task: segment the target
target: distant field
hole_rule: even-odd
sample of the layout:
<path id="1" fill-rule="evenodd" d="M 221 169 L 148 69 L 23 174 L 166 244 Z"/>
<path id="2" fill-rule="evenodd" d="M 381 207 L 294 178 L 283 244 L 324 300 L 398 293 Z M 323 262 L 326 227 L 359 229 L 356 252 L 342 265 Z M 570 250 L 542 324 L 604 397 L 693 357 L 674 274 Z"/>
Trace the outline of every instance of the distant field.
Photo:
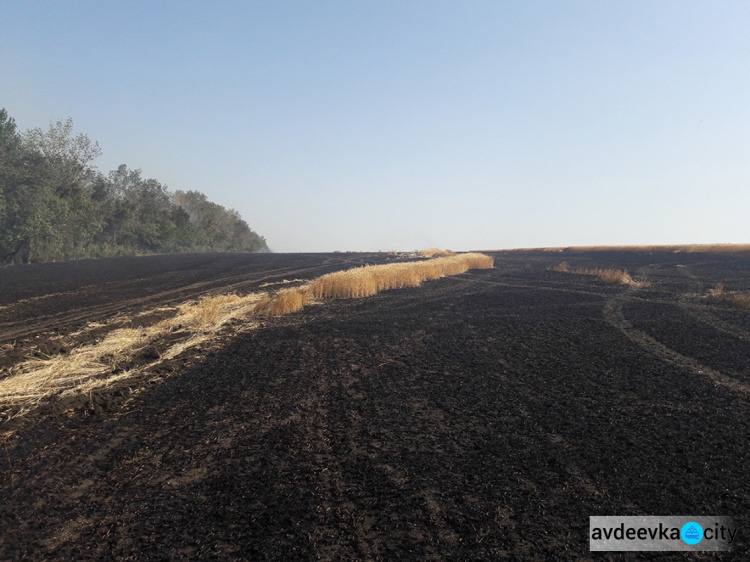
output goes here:
<path id="1" fill-rule="evenodd" d="M 732 515 L 741 531 L 750 527 L 747 469 L 750 464 L 750 311 L 734 296 L 750 294 L 750 259 L 736 252 L 569 250 L 491 252 L 495 266 L 350 300 L 323 300 L 282 316 L 261 315 L 252 328 L 227 321 L 218 338 L 163 362 L 146 377 L 96 389 L 75 399 L 51 396 L 33 412 L 1 421 L 0 559 L 259 559 L 392 560 L 396 559 L 527 560 L 587 559 L 590 515 Z M 281 294 L 327 274 L 364 265 L 398 264 L 414 255 L 340 254 L 183 256 L 70 263 L 3 269 L 0 276 L 0 367 L 6 375 L 26 359 L 66 356 L 120 328 L 135 338 L 170 318 L 170 333 L 211 324 L 240 302 L 219 295 Z M 164 348 L 150 345 L 139 351 L 140 364 L 163 359 Z M 744 530 L 732 556 L 742 560 L 749 552 Z M 657 555 L 616 559 L 684 560 L 681 556 Z M 716 555 L 697 555 L 692 560 L 716 560 Z M 189 301 L 213 305 L 190 308 Z"/>
<path id="2" fill-rule="evenodd" d="M 581 246 L 528 248 L 507 250 L 505 251 L 518 251 L 525 252 L 534 251 L 557 252 L 572 252 L 576 253 L 587 252 L 622 252 L 675 253 L 701 253 L 724 254 L 735 254 L 750 255 L 750 244 L 686 244 L 684 245 L 633 245 L 611 246 Z"/>

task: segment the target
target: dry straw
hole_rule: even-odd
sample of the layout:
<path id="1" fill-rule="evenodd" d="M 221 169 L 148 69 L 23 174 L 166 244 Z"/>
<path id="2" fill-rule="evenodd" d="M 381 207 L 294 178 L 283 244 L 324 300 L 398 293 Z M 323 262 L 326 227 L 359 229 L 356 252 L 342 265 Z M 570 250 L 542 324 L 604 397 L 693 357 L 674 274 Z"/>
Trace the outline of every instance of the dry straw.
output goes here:
<path id="1" fill-rule="evenodd" d="M 223 326 L 235 319 L 249 316 L 261 295 L 253 294 L 242 296 L 229 294 L 205 298 L 199 301 L 186 303 L 179 307 L 174 317 L 159 322 L 149 327 L 139 329 L 125 328 L 111 331 L 102 341 L 74 349 L 69 353 L 46 358 L 31 359 L 13 367 L 8 375 L 0 381 L 0 405 L 32 406 L 44 398 L 54 394 L 65 394 L 73 389 L 79 391 L 84 388 L 88 391 L 107 386 L 134 374 L 127 368 L 138 353 L 170 333 L 179 332 L 176 343 L 164 349 L 157 363 L 175 357 L 184 351 L 212 339 Z"/>
<path id="2" fill-rule="evenodd" d="M 450 250 L 443 250 L 436 248 L 430 248 L 428 249 L 420 250 L 416 253 L 422 257 L 432 258 L 435 257 L 447 257 L 457 255 Z"/>
<path id="3" fill-rule="evenodd" d="M 640 281 L 633 279 L 627 271 L 622 269 L 589 268 L 575 269 L 571 269 L 567 262 L 562 262 L 557 266 L 549 268 L 551 271 L 594 276 L 599 280 L 606 283 L 615 284 L 622 284 L 637 287 L 649 286 L 649 282 Z"/>
<path id="4" fill-rule="evenodd" d="M 297 311 L 313 299 L 326 299 L 359 298 L 373 295 L 385 290 L 419 286 L 423 281 L 435 279 L 448 275 L 456 275 L 472 269 L 485 269 L 494 267 L 494 259 L 482 254 L 471 253 L 437 258 L 422 261 L 394 263 L 390 264 L 367 266 L 332 273 L 316 278 L 306 285 L 280 290 L 276 294 L 267 296 L 256 305 L 257 314 L 282 315 Z"/>
<path id="5" fill-rule="evenodd" d="M 723 300 L 744 308 L 750 308 L 750 294 L 741 292 L 727 292 L 723 283 L 719 282 L 714 288 L 708 291 L 710 296 Z"/>
<path id="6" fill-rule="evenodd" d="M 494 266 L 494 259 L 478 252 L 431 259 L 424 261 L 395 263 L 391 264 L 367 266 L 332 273 L 316 278 L 307 285 L 283 290 L 258 305 L 258 312 L 273 315 L 280 315 L 299 310 L 312 299 L 334 299 L 367 297 L 385 290 L 418 286 L 424 281 L 462 273 L 471 269 L 488 269 Z"/>

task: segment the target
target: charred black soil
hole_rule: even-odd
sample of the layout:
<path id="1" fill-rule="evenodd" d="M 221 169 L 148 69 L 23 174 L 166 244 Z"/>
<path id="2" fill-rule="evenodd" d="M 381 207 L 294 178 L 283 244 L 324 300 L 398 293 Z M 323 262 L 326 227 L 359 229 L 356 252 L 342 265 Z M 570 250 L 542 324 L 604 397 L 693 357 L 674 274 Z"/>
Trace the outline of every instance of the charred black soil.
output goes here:
<path id="1" fill-rule="evenodd" d="M 696 254 L 579 253 L 563 256 L 574 267 L 619 267 L 652 284 L 644 289 L 602 284 L 591 277 L 546 270 L 563 260 L 552 253 L 496 253 L 496 269 L 477 271 L 363 299 L 329 302 L 269 321 L 262 328 L 227 339 L 224 346 L 153 385 L 92 414 L 76 410 L 36 417 L 7 440 L 1 452 L 0 559 L 410 560 L 747 559 L 750 522 L 750 332 L 749 311 L 711 300 L 706 291 L 720 281 L 735 290 L 750 290 L 750 259 Z M 3 299 L 11 307 L 19 299 L 66 291 L 71 304 L 87 293 L 114 308 L 153 294 L 149 307 L 193 294 L 195 283 L 211 290 L 262 279 L 322 274 L 326 268 L 345 268 L 347 256 L 267 256 L 246 271 L 213 255 L 213 265 L 185 281 L 167 271 L 123 294 L 117 279 L 91 274 L 92 283 L 48 285 Z M 587 549 L 590 515 L 732 515 L 740 531 L 733 552 L 726 554 L 594 554 Z M 8 307 L 4 327 L 7 333 L 36 320 L 23 314 L 15 321 Z M 50 312 L 66 319 L 72 313 L 61 305 Z M 387 258 L 373 254 L 368 264 Z"/>

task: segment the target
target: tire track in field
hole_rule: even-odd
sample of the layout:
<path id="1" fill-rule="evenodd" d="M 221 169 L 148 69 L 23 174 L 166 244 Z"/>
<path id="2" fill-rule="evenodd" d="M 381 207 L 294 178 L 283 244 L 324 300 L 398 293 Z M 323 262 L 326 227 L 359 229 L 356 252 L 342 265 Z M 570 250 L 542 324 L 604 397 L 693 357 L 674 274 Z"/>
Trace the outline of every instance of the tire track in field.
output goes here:
<path id="1" fill-rule="evenodd" d="M 561 451 L 563 454 L 557 453 L 551 454 L 553 458 L 565 459 L 558 468 L 570 477 L 569 484 L 581 493 L 596 497 L 603 497 L 608 494 L 608 490 L 603 488 L 592 478 L 586 472 L 578 463 L 570 459 L 566 453 L 577 448 L 577 446 L 560 433 L 550 428 L 548 424 L 542 424 L 539 416 L 531 413 L 528 408 L 522 406 L 515 412 L 528 426 L 534 429 L 530 434 L 540 436 L 553 451 Z M 512 365 L 508 361 L 498 360 L 500 364 L 506 372 L 514 374 L 517 381 L 524 381 L 524 371 Z M 533 398 L 538 394 L 531 385 L 523 384 L 527 388 L 526 396 Z M 638 512 L 637 506 L 631 502 L 626 502 L 625 506 L 634 513 Z M 533 483 L 529 482 L 529 485 L 536 487 Z"/>
<path id="2" fill-rule="evenodd" d="M 706 306 L 693 303 L 684 302 L 680 302 L 680 307 L 699 321 L 713 328 L 718 331 L 734 337 L 741 340 L 750 341 L 750 332 L 732 324 L 716 316 L 710 312 Z"/>
<path id="3" fill-rule="evenodd" d="M 314 492 L 316 505 L 314 510 L 317 521 L 313 530 L 309 535 L 309 539 L 314 548 L 326 558 L 334 559 L 340 557 L 342 548 L 341 537 L 334 523 L 346 520 L 345 512 L 347 507 L 343 502 L 342 477 L 342 469 L 340 460 L 333 452 L 332 442 L 333 432 L 330 414 L 330 406 L 332 387 L 331 374 L 325 367 L 325 360 L 313 347 L 306 347 L 302 351 L 308 369 L 317 375 L 305 397 L 298 403 L 295 415 L 301 417 L 302 423 L 296 424 L 300 429 L 300 456 L 310 463 L 308 470 L 315 473 L 316 481 Z"/>
<path id="4" fill-rule="evenodd" d="M 330 364 L 330 357 L 311 347 L 303 349 L 306 365 L 317 374 L 308 394 L 299 402 L 293 418 L 282 421 L 295 423 L 300 432 L 302 455 L 309 460 L 316 477 L 315 491 L 317 498 L 316 514 L 319 520 L 309 539 L 321 559 L 379 559 L 388 549 L 388 540 L 394 537 L 378 531 L 378 519 L 372 511 L 359 513 L 355 502 L 364 496 L 375 502 L 374 491 L 361 488 L 361 483 L 346 474 L 362 462 L 375 474 L 389 483 L 392 489 L 402 492 L 408 500 L 420 503 L 429 515 L 435 540 L 459 541 L 458 537 L 448 524 L 445 516 L 456 509 L 447 499 L 440 497 L 439 491 L 426 486 L 413 487 L 413 478 L 392 459 L 389 436 L 372 434 L 374 427 L 366 411 L 374 407 L 377 419 L 387 414 L 376 403 L 362 408 L 366 397 L 357 392 L 356 383 L 364 376 L 374 376 L 374 370 L 355 371 Z M 438 429 L 444 426 L 440 412 L 415 399 L 407 406 L 420 419 L 430 419 Z M 404 540 L 408 540 L 410 531 L 403 529 L 395 532 Z M 431 559 L 439 559 L 439 551 L 435 550 Z M 388 357 L 383 365 L 394 360 Z M 297 424 L 299 416 L 305 422 Z"/>
<path id="5" fill-rule="evenodd" d="M 587 295 L 595 296 L 604 298 L 608 295 L 606 293 L 582 289 L 572 289 L 568 287 L 560 286 L 560 287 L 526 283 L 514 283 L 512 282 L 474 278 L 473 282 L 489 285 L 531 290 L 537 290 L 560 293 Z M 547 283 L 546 279 L 544 282 Z"/>
<path id="6" fill-rule="evenodd" d="M 458 544 L 461 539 L 448 521 L 448 515 L 459 511 L 453 499 L 442 493 L 439 488 L 425 480 L 422 475 L 410 473 L 409 469 L 394 461 L 394 446 L 390 440 L 403 447 L 411 454 L 416 454 L 415 442 L 388 434 L 372 435 L 373 427 L 361 413 L 350 407 L 347 413 L 350 424 L 346 434 L 349 447 L 354 457 L 358 457 L 370 466 L 372 471 L 388 482 L 392 489 L 402 494 L 405 500 L 415 505 L 421 505 L 430 524 L 429 528 L 422 528 L 421 533 L 430 534 L 436 543 Z M 416 427 L 422 426 L 435 434 L 448 434 L 450 423 L 443 411 L 426 398 L 415 396 L 403 403 L 402 407 L 408 411 Z M 441 454 L 460 457 L 466 452 L 459 443 L 432 443 L 430 439 L 420 439 L 419 452 L 436 452 L 438 447 L 445 447 Z M 387 546 L 382 535 L 376 537 L 366 524 L 363 537 L 369 557 L 373 553 L 382 557 Z M 378 419 L 386 419 L 388 413 L 379 405 L 373 405 Z M 425 553 L 425 558 L 439 560 L 441 552 L 437 548 Z M 379 367 L 391 363 L 400 363 L 399 359 L 383 358 L 387 360 Z M 404 528 L 402 540 L 409 540 L 410 531 Z"/>
<path id="7" fill-rule="evenodd" d="M 643 348 L 650 353 L 665 361 L 696 375 L 707 378 L 717 385 L 739 393 L 750 394 L 750 387 L 716 370 L 706 366 L 692 358 L 681 354 L 663 344 L 645 332 L 636 328 L 625 316 L 623 312 L 623 303 L 630 299 L 633 288 L 626 292 L 619 294 L 605 302 L 603 309 L 603 313 L 605 321 L 620 331 L 629 339 Z"/>
<path id="8" fill-rule="evenodd" d="M 728 334 L 742 340 L 750 340 L 750 332 L 747 331 L 720 318 L 710 312 L 707 306 L 690 302 L 685 297 L 679 301 L 680 307 L 699 321 L 710 326 L 718 331 Z M 678 269 L 680 273 L 689 278 L 690 282 L 691 288 L 697 295 L 703 294 L 705 285 L 697 275 L 686 265 Z"/>

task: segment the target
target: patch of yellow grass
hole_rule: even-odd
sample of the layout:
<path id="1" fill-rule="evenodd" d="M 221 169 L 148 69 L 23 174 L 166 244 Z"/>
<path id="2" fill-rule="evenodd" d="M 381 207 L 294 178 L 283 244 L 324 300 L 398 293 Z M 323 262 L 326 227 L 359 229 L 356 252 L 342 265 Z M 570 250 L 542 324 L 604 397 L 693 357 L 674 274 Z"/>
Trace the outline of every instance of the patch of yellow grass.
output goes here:
<path id="1" fill-rule="evenodd" d="M 710 296 L 727 301 L 744 308 L 750 308 L 750 294 L 741 292 L 727 292 L 723 283 L 719 282 L 716 287 L 708 291 Z"/>
<path id="2" fill-rule="evenodd" d="M 562 262 L 556 266 L 549 267 L 548 270 L 553 271 L 568 273 L 574 272 L 575 271 L 571 271 L 569 264 L 566 262 Z"/>
<path id="3" fill-rule="evenodd" d="M 267 295 L 257 303 L 254 309 L 255 314 L 268 315 L 275 316 L 288 314 L 299 310 L 311 300 L 310 290 L 308 284 L 303 286 L 284 289 L 279 291 L 274 295 Z"/>
<path id="4" fill-rule="evenodd" d="M 599 280 L 606 283 L 631 285 L 632 286 L 636 286 L 640 284 L 632 278 L 626 270 L 618 269 L 595 269 L 590 271 L 585 271 L 584 274 L 596 275 Z"/>
<path id="5" fill-rule="evenodd" d="M 593 268 L 571 269 L 569 265 L 565 262 L 561 262 L 558 266 L 551 267 L 549 270 L 568 273 L 595 276 L 599 280 L 606 283 L 615 284 L 622 284 L 637 287 L 649 286 L 649 283 L 633 279 L 627 271 L 622 269 Z"/>
<path id="6" fill-rule="evenodd" d="M 360 267 L 331 273 L 314 279 L 307 285 L 281 290 L 274 294 L 265 296 L 257 303 L 255 310 L 257 314 L 281 315 L 297 311 L 314 299 L 329 299 L 358 298 L 371 296 L 385 290 L 420 286 L 423 281 L 462 273 L 471 269 L 485 269 L 494 267 L 494 259 L 482 254 L 470 253 L 419 261 L 395 263 Z"/>
<path id="7" fill-rule="evenodd" d="M 460 274 L 471 269 L 486 269 L 494 267 L 494 258 L 481 254 L 471 253 L 431 259 L 426 261 L 408 262 L 369 266 L 331 273 L 313 280 L 309 285 L 312 296 L 319 299 L 334 298 L 358 298 L 372 295 L 385 290 L 419 286 L 422 281 L 436 279 L 444 276 Z"/>
<path id="8" fill-rule="evenodd" d="M 282 281 L 262 283 L 259 287 L 259 288 L 263 288 L 293 283 L 300 282 L 304 282 L 307 280 L 301 279 L 293 279 L 289 280 L 287 279 L 283 279 Z"/>
<path id="9" fill-rule="evenodd" d="M 449 249 L 443 250 L 436 248 L 430 248 L 426 249 L 417 251 L 417 255 L 424 257 L 430 258 L 437 257 L 447 257 L 457 255 Z"/>
<path id="10" fill-rule="evenodd" d="M 746 293 L 734 293 L 727 297 L 729 301 L 739 306 L 746 308 L 750 308 L 750 294 Z"/>
<path id="11" fill-rule="evenodd" d="M 710 296 L 720 298 L 726 296 L 725 288 L 723 283 L 719 282 L 716 286 L 708 291 Z"/>

